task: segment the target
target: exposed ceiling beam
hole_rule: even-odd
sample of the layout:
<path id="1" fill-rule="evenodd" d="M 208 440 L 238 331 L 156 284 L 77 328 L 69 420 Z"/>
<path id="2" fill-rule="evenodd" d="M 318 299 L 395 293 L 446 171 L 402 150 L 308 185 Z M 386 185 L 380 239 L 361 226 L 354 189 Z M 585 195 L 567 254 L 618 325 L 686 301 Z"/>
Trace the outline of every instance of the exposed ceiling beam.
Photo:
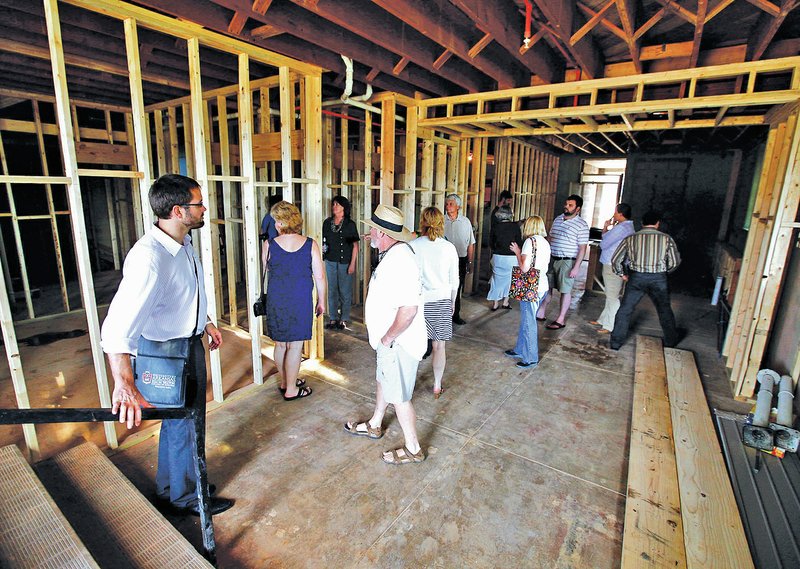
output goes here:
<path id="1" fill-rule="evenodd" d="M 610 135 L 604 132 L 600 132 L 601 135 L 615 148 L 621 153 L 624 154 L 626 153 L 624 149 L 616 143 L 613 140 L 610 136 Z"/>
<path id="2" fill-rule="evenodd" d="M 778 6 L 767 0 L 746 0 L 751 4 L 759 8 L 774 17 L 778 17 L 780 13 L 780 9 Z"/>
<path id="3" fill-rule="evenodd" d="M 370 67 L 374 67 L 390 76 L 396 63 L 396 55 L 381 48 L 363 38 L 329 22 L 322 18 L 289 2 L 271 5 L 266 15 L 253 11 L 251 3 L 246 0 L 215 0 L 219 3 L 207 3 L 202 11 L 197 10 L 193 0 L 144 0 L 140 3 L 178 18 L 190 13 L 194 22 L 214 31 L 223 32 L 227 29 L 228 10 L 239 10 L 248 13 L 248 17 L 264 24 L 269 24 L 284 31 L 283 35 L 251 43 L 285 54 L 300 60 L 324 66 L 312 47 L 319 47 L 337 54 L 341 53 Z M 437 94 L 452 92 L 454 86 L 436 74 L 409 65 L 398 77 L 426 92 Z M 287 40 L 285 36 L 293 36 L 311 45 L 311 50 Z M 291 46 L 291 51 L 282 51 L 276 47 L 280 46 Z M 336 66 L 336 70 L 344 69 L 342 64 Z"/>
<path id="4" fill-rule="evenodd" d="M 689 64 L 690 68 L 696 67 L 701 45 L 708 5 L 708 0 L 697 0 L 697 10 L 693 44 L 692 52 L 690 57 Z"/>
<path id="5" fill-rule="evenodd" d="M 600 24 L 624 41 L 628 41 L 624 31 L 612 22 L 606 18 L 600 18 Z M 591 18 L 597 15 L 595 11 L 582 2 L 577 2 L 577 6 L 587 16 Z"/>
<path id="6" fill-rule="evenodd" d="M 254 38 L 264 39 L 285 33 L 283 31 L 278 29 L 271 25 L 262 25 L 257 27 L 250 30 L 250 36 Z"/>
<path id="7" fill-rule="evenodd" d="M 579 138 L 597 149 L 604 154 L 608 154 L 608 151 L 594 142 L 587 136 L 583 134 L 577 133 L 578 138 Z"/>
<path id="8" fill-rule="evenodd" d="M 668 7 L 663 7 L 655 13 L 638 29 L 634 32 L 633 38 L 636 40 L 640 39 L 643 35 L 659 22 L 669 11 Z"/>
<path id="9" fill-rule="evenodd" d="M 469 17 L 481 31 L 492 35 L 495 41 L 526 67 L 530 71 L 535 74 L 545 83 L 553 83 L 562 81 L 565 67 L 564 60 L 544 42 L 537 43 L 521 54 L 519 49 L 522 45 L 524 21 L 513 2 L 490 3 L 483 0 L 450 0 L 450 3 L 457 7 Z"/>
<path id="10" fill-rule="evenodd" d="M 579 29 L 570 37 L 570 45 L 574 45 L 588 33 L 597 26 L 604 17 L 606 12 L 616 3 L 616 0 L 607 0 L 605 4 Z"/>
<path id="11" fill-rule="evenodd" d="M 320 28 L 339 28 L 342 42 L 338 47 L 342 52 L 348 49 L 351 42 L 358 42 L 368 49 L 378 46 L 390 52 L 407 58 L 421 68 L 434 72 L 471 92 L 476 92 L 490 88 L 485 75 L 467 63 L 455 59 L 446 67 L 437 70 L 432 66 L 439 48 L 434 42 L 374 4 L 357 0 L 320 0 L 314 5 L 307 4 L 302 0 L 292 0 L 292 2 L 272 6 L 267 16 L 269 23 L 277 24 L 274 18 L 283 14 L 292 17 L 294 27 L 300 20 L 304 23 L 313 18 L 318 19 Z M 309 41 L 322 41 L 322 38 L 305 38 Z M 396 56 L 392 55 L 391 61 L 396 61 Z M 393 65 L 385 71 L 390 72 Z M 243 0 L 232 0 L 239 3 Z M 296 35 L 294 31 L 286 30 Z"/>
<path id="12" fill-rule="evenodd" d="M 734 0 L 721 0 L 715 7 L 710 10 L 708 10 L 706 18 L 706 24 L 731 4 L 732 4 Z"/>
<path id="13" fill-rule="evenodd" d="M 439 57 L 434 61 L 433 65 L 434 69 L 440 69 L 450 58 L 453 54 L 449 49 L 445 49 Z"/>
<path id="14" fill-rule="evenodd" d="M 558 38 L 573 57 L 582 70 L 582 74 L 587 78 L 596 78 L 601 76 L 603 66 L 602 51 L 595 43 L 591 36 L 585 37 L 574 46 L 569 45 L 569 41 L 576 23 L 576 4 L 571 0 L 533 0 L 552 27 Z"/>
<path id="15" fill-rule="evenodd" d="M 492 38 L 491 34 L 487 33 L 469 49 L 468 54 L 469 58 L 472 59 L 476 58 L 491 42 L 493 38 Z"/>
<path id="16" fill-rule="evenodd" d="M 794 9 L 798 4 L 798 0 L 782 0 L 779 16 L 775 17 L 765 13 L 760 15 L 757 23 L 751 35 L 747 50 L 747 59 L 751 61 L 759 60 L 762 56 L 790 11 Z"/>
<path id="17" fill-rule="evenodd" d="M 501 89 L 520 86 L 530 82 L 518 71 L 515 66 L 486 56 L 478 56 L 479 50 L 474 58 L 470 55 L 471 47 L 458 33 L 454 33 L 453 22 L 448 27 L 445 16 L 432 2 L 421 2 L 410 0 L 372 0 L 372 2 L 399 20 L 418 30 L 426 37 L 452 52 L 461 59 L 468 61 L 478 69 L 495 80 Z M 382 34 L 390 36 L 389 41 L 396 45 L 397 41 L 388 30 L 382 29 Z M 334 0 L 335 5 L 341 4 L 343 0 Z M 370 19 L 370 15 L 366 14 L 365 20 Z M 414 38 L 406 38 L 412 42 Z"/>
<path id="18" fill-rule="evenodd" d="M 643 71 L 640 56 L 640 50 L 639 41 L 634 38 L 636 19 L 636 2 L 633 0 L 617 0 L 616 4 L 620 19 L 626 38 L 625 40 L 629 48 L 633 64 L 637 74 L 641 74 Z"/>
<path id="19" fill-rule="evenodd" d="M 392 71 L 392 73 L 396 76 L 400 74 L 409 62 L 409 59 L 405 57 L 402 57 L 398 63 L 395 66 Z"/>
<path id="20" fill-rule="evenodd" d="M 675 0 L 658 0 L 659 3 L 666 7 L 671 11 L 693 25 L 696 25 L 696 14 L 682 6 Z"/>
<path id="21" fill-rule="evenodd" d="M 127 67 L 106 63 L 83 56 L 65 54 L 65 63 L 72 66 L 95 70 L 121 76 L 128 77 L 128 71 Z M 0 51 L 5 51 L 20 54 L 39 59 L 50 60 L 50 53 L 48 48 L 26 44 L 21 42 L 0 38 Z M 148 82 L 189 90 L 189 85 L 188 81 L 142 72 L 142 80 Z"/>

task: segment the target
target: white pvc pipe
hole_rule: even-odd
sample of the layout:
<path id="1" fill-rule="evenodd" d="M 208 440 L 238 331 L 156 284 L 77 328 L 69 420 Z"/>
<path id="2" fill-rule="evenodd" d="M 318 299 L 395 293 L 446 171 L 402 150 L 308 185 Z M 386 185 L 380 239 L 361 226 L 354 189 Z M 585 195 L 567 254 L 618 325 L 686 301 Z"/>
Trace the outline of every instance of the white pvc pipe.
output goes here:
<path id="1" fill-rule="evenodd" d="M 793 382 L 791 376 L 785 375 L 781 377 L 778 395 L 777 416 L 776 422 L 780 425 L 792 428 L 793 402 L 794 396 L 792 392 Z"/>
<path id="2" fill-rule="evenodd" d="M 753 425 L 763 427 L 767 427 L 769 423 L 769 419 L 772 403 L 774 384 L 780 380 L 780 376 L 772 370 L 766 369 L 758 371 L 757 378 L 761 385 L 757 397 L 756 407 L 753 416 Z"/>

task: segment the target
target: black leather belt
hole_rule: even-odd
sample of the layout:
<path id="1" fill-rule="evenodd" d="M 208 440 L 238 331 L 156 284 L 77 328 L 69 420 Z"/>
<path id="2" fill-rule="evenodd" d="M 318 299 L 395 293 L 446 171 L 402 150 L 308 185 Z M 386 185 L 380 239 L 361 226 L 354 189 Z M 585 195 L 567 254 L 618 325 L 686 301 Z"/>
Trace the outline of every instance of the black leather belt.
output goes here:
<path id="1" fill-rule="evenodd" d="M 577 258 L 575 257 L 566 257 L 552 256 L 551 258 L 554 260 L 574 260 Z"/>

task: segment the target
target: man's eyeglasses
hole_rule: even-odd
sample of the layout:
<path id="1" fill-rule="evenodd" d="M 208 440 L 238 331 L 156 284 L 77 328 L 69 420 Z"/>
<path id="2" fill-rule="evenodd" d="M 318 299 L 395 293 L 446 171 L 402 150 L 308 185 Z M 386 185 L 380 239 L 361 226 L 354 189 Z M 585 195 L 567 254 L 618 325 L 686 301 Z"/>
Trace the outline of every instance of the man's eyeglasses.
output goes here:
<path id="1" fill-rule="evenodd" d="M 182 207 L 193 207 L 191 206 L 199 207 L 203 207 L 204 205 L 203 201 L 195 203 L 179 204 Z"/>

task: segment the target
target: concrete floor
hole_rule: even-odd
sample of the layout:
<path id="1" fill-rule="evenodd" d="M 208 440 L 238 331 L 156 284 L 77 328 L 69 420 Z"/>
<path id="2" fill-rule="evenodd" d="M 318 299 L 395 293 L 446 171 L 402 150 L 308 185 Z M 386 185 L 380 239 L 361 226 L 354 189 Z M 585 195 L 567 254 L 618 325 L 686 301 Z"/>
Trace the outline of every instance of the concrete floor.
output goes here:
<path id="1" fill-rule="evenodd" d="M 414 398 L 421 441 L 429 456 L 423 464 L 394 467 L 381 462 L 381 451 L 403 445 L 400 428 L 391 410 L 385 423 L 386 437 L 377 441 L 346 434 L 342 423 L 371 415 L 374 393 L 374 354 L 366 340 L 366 329 L 356 320 L 353 332 L 327 332 L 325 362 L 304 362 L 301 372 L 315 392 L 310 398 L 287 403 L 280 398 L 272 364 L 265 356 L 265 385 L 252 385 L 248 337 L 226 329 L 222 358 L 226 403 L 209 411 L 207 448 L 210 476 L 222 496 L 236 498 L 235 508 L 214 518 L 220 567 L 491 567 L 602 568 L 619 567 L 624 511 L 634 363 L 634 338 L 617 353 L 607 349 L 608 338 L 586 322 L 599 316 L 605 298 L 601 294 L 579 290 L 564 330 L 540 332 L 540 366 L 521 371 L 502 351 L 514 345 L 520 310 L 492 312 L 479 294 L 464 300 L 462 315 L 468 321 L 448 344 L 443 398 L 433 400 L 431 360 L 421 363 Z M 20 346 L 32 406 L 99 407 L 87 335 L 40 347 Z M 717 310 L 704 299 L 677 295 L 672 300 L 678 321 L 689 333 L 679 347 L 695 353 L 710 407 L 742 413 L 750 407 L 732 400 L 723 362 L 716 353 Z M 146 496 L 153 495 L 157 448 L 156 424 L 150 423 L 132 433 L 117 425 L 121 442 L 142 441 L 112 455 L 112 459 Z M 104 447 L 102 427 L 94 423 L 37 426 L 44 458 L 88 439 Z M 86 329 L 84 316 L 74 314 L 17 325 L 20 339 L 43 331 Z M 631 333 L 662 335 L 649 299 L 641 302 Z M 17 407 L 4 356 L 0 369 L 0 407 Z M 197 518 L 173 518 L 173 522 L 199 549 L 201 542 Z M 0 426 L 0 444 L 24 444 L 20 426 Z M 555 298 L 549 316 L 558 312 Z"/>
<path id="2" fill-rule="evenodd" d="M 501 352 L 514 344 L 519 310 L 489 312 L 487 303 L 475 297 L 466 300 L 462 315 L 469 321 L 449 344 L 444 396 L 434 401 L 430 359 L 421 364 L 414 398 L 421 441 L 429 456 L 423 464 L 394 467 L 381 463 L 380 452 L 403 444 L 399 425 L 390 411 L 385 423 L 386 437 L 377 441 L 345 434 L 343 422 L 370 416 L 374 391 L 374 353 L 366 342 L 366 330 L 357 321 L 351 333 L 331 332 L 326 339 L 326 359 L 322 364 L 304 363 L 301 374 L 315 390 L 310 399 L 282 402 L 273 375 L 264 386 L 248 386 L 208 415 L 208 450 L 210 478 L 219 486 L 220 495 L 237 499 L 235 508 L 215 518 L 220 567 L 483 567 L 610 568 L 619 566 L 624 513 L 635 344 L 631 339 L 618 353 L 606 349 L 608 336 L 599 336 L 587 322 L 599 315 L 604 297 L 587 292 L 563 331 L 540 331 L 541 364 L 535 370 L 520 370 Z M 679 323 L 689 331 L 680 347 L 695 352 L 711 406 L 743 413 L 748 407 L 731 399 L 723 365 L 716 355 L 716 310 L 701 299 L 677 296 L 673 302 Z M 153 493 L 158 438 L 153 437 L 111 458 L 147 496 Z M 247 376 L 246 340 L 230 335 L 224 360 L 229 375 L 235 365 Z M 644 300 L 633 328 L 636 333 L 661 336 L 650 301 Z M 200 534 L 197 518 L 175 518 L 174 524 L 199 548 Z M 240 361 L 230 361 L 238 349 Z"/>

